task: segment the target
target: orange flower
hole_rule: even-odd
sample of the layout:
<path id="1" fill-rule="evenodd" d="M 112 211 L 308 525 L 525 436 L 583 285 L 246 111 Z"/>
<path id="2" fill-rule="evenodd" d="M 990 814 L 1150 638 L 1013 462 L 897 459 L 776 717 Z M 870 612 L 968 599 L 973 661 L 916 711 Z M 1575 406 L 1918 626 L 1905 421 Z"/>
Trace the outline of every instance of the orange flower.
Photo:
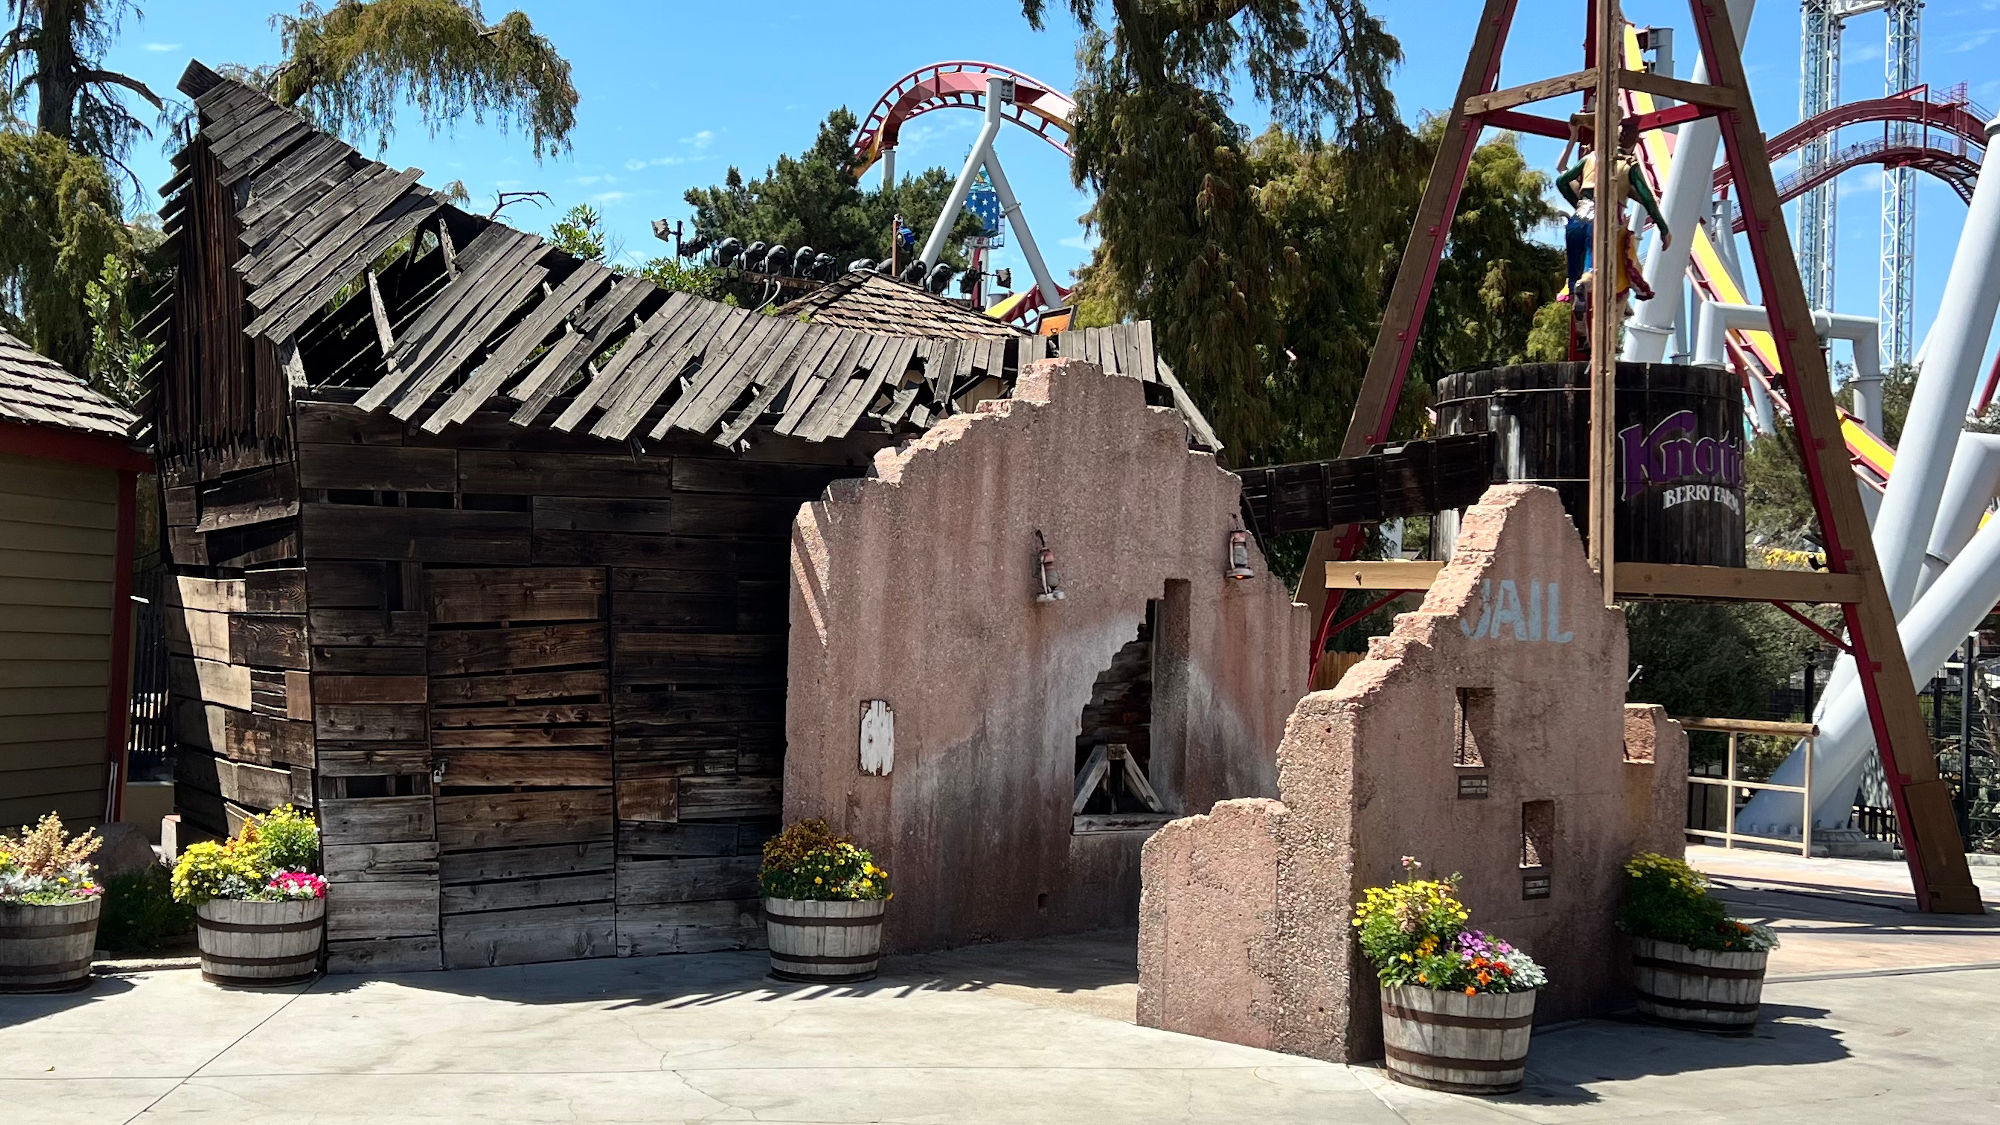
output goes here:
<path id="1" fill-rule="evenodd" d="M 1491 974 L 1486 971 L 1482 970 L 1477 974 L 1477 979 L 1480 985 L 1484 985 L 1490 983 L 1491 979 Z"/>
<path id="2" fill-rule="evenodd" d="M 1465 995 L 1469 997 L 1476 995 L 1477 989 L 1472 986 L 1467 986 L 1464 991 Z"/>

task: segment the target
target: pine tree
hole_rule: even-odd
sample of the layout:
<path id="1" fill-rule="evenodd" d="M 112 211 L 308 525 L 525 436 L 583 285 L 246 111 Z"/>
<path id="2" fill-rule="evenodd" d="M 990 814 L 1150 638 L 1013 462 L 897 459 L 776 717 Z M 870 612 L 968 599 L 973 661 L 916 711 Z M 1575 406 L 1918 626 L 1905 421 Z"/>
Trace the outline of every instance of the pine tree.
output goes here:
<path id="1" fill-rule="evenodd" d="M 146 84 L 127 75 L 103 69 L 97 60 L 113 41 L 125 13 L 140 14 L 125 0 L 6 0 L 13 27 L 0 38 L 0 73 L 6 77 L 5 95 L 0 100 L 8 116 L 15 116 L 30 98 L 34 100 L 36 130 L 59 138 L 78 152 L 120 165 L 134 137 L 149 131 L 128 109 L 113 87 L 135 94 L 159 110 L 164 103 Z"/>

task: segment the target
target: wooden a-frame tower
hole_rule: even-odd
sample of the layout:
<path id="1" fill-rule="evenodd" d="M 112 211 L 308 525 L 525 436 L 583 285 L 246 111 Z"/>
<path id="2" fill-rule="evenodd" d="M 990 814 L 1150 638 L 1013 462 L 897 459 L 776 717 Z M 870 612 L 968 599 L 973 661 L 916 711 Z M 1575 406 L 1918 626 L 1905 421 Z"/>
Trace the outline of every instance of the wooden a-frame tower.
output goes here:
<path id="1" fill-rule="evenodd" d="M 1601 216 L 1619 216 L 1618 138 L 1704 118 L 1715 118 L 1747 219 L 1749 247 L 1782 363 L 1781 387 L 1790 403 L 1807 480 L 1826 546 L 1827 572 L 1813 573 L 1613 562 L 1615 364 L 1623 301 L 1613 296 L 1592 302 L 1589 552 L 1602 577 L 1604 597 L 1769 601 L 1854 656 L 1920 909 L 1948 913 L 1981 913 L 1980 894 L 1971 879 L 1945 781 L 1940 779 L 1843 443 L 1827 375 L 1748 88 L 1739 45 L 1723 0 L 1690 0 L 1692 21 L 1711 82 L 1697 83 L 1625 68 L 1624 22 L 1616 0 L 1584 0 L 1589 32 L 1582 71 L 1499 89 L 1499 65 L 1519 0 L 1486 0 L 1466 66 L 1384 317 L 1340 456 L 1360 456 L 1387 439 L 1467 171 L 1482 129 L 1489 126 L 1568 140 L 1571 123 L 1522 111 L 1524 105 L 1582 91 L 1597 145 L 1595 193 Z M 1364 589 L 1395 593 L 1427 587 L 1431 566 L 1338 563 L 1355 555 L 1361 528 L 1316 536 L 1305 574 L 1328 573 L 1324 591 L 1313 581 L 1301 595 L 1321 612 L 1314 659 L 1330 634 L 1337 591 Z M 1595 222 L 1593 260 L 1607 273 L 1620 254 L 1618 221 Z M 1794 608 L 1795 604 L 1839 604 L 1847 626 L 1844 639 L 1823 629 Z M 1626 118 L 1619 90 L 1639 90 L 1680 102 L 1670 108 Z M 1389 578 L 1405 566 L 1427 577 Z"/>

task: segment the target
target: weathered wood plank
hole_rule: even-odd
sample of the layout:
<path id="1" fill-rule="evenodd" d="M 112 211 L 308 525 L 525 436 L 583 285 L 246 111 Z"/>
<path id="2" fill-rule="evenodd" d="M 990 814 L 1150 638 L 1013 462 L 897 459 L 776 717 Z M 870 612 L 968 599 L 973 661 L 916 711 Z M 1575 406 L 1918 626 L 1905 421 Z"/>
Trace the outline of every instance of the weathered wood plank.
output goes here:
<path id="1" fill-rule="evenodd" d="M 555 531 L 669 533 L 674 530 L 671 519 L 673 502 L 667 499 L 589 498 L 537 495 L 532 500 L 533 527 L 537 533 Z"/>
<path id="2" fill-rule="evenodd" d="M 304 549 L 313 559 L 388 559 L 462 564 L 524 565 L 529 561 L 529 513 L 307 503 L 301 514 Z"/>
<path id="3" fill-rule="evenodd" d="M 437 970 L 442 968 L 441 941 L 435 934 L 403 938 L 362 940 L 329 940 L 327 944 L 327 972 L 332 973 L 384 973 Z"/>
<path id="4" fill-rule="evenodd" d="M 423 611 L 381 611 L 370 609 L 316 609 L 309 612 L 312 642 L 316 645 L 402 647 L 422 647 L 426 638 L 426 619 Z"/>
<path id="5" fill-rule="evenodd" d="M 431 633 L 428 659 L 431 675 L 459 675 L 477 672 L 497 672 L 601 662 L 606 659 L 605 626 L 600 623 L 441 632 Z"/>
<path id="6" fill-rule="evenodd" d="M 382 562 L 370 561 L 332 561 L 315 558 L 307 563 L 309 608 L 383 608 L 386 604 L 388 571 Z"/>
<path id="7" fill-rule="evenodd" d="M 467 494 L 548 495 L 575 497 L 668 497 L 675 485 L 669 459 L 662 458 L 573 453 L 510 451 L 462 450 L 459 455 L 459 491 Z"/>
<path id="8" fill-rule="evenodd" d="M 312 724 L 286 720 L 199 702 L 185 701 L 175 711 L 177 734 L 183 745 L 209 750 L 236 760 L 265 766 L 290 765 L 309 767 L 313 765 Z"/>
<path id="9" fill-rule="evenodd" d="M 447 916 L 465 913 L 612 901 L 616 894 L 616 878 L 612 872 L 574 875 L 547 875 L 522 881 L 468 883 L 443 887 L 440 899 L 440 911 Z"/>
<path id="10" fill-rule="evenodd" d="M 617 899 L 620 907 L 724 899 L 739 899 L 756 896 L 758 874 L 762 861 L 760 856 L 746 855 L 730 857 L 702 857 L 651 859 L 620 859 L 617 870 Z"/>
<path id="11" fill-rule="evenodd" d="M 608 903 L 531 908 L 523 910 L 446 916 L 442 926 L 444 960 L 447 968 L 463 968 L 614 956 L 616 949 L 614 908 Z"/>
<path id="12" fill-rule="evenodd" d="M 619 856 L 715 856 L 737 854 L 739 831 L 737 825 L 718 823 L 656 823 L 619 821 L 617 838 Z"/>
<path id="13" fill-rule="evenodd" d="M 325 845 L 422 841 L 434 839 L 435 819 L 432 797 L 427 796 L 323 800 L 320 804 L 322 841 Z"/>
<path id="14" fill-rule="evenodd" d="M 576 843 L 612 837 L 613 790 L 608 788 L 484 795 L 447 795 L 436 798 L 437 838 L 446 851 L 512 845 Z"/>
<path id="15" fill-rule="evenodd" d="M 617 812 L 619 821 L 642 823 L 669 823 L 678 821 L 679 778 L 674 776 L 644 777 L 620 777 L 616 783 Z"/>
<path id="16" fill-rule="evenodd" d="M 612 784 L 613 766 L 610 750 L 475 750 L 453 749 L 446 758 L 445 785 L 472 787 L 497 786 L 607 786 Z"/>
<path id="17" fill-rule="evenodd" d="M 354 745 L 321 743 L 317 753 L 317 767 L 320 774 L 327 777 L 366 776 L 425 776 L 432 773 L 433 766 L 430 748 L 422 743 L 406 745 Z"/>
<path id="18" fill-rule="evenodd" d="M 439 875 L 438 846 L 433 840 L 395 843 L 332 845 L 322 849 L 323 874 L 331 881 L 346 883 L 374 881 L 418 880 L 436 881 Z"/>
<path id="19" fill-rule="evenodd" d="M 439 861 L 440 878 L 446 885 L 488 881 L 536 878 L 588 872 L 610 872 L 614 865 L 614 850 L 611 841 L 601 840 L 578 844 L 563 844 L 444 854 Z"/>
<path id="20" fill-rule="evenodd" d="M 327 894 L 326 911 L 328 933 L 348 940 L 429 935 L 439 932 L 440 886 L 434 878 L 330 883 Z"/>
<path id="21" fill-rule="evenodd" d="M 679 819 L 683 821 L 780 815 L 781 810 L 781 780 L 777 778 L 738 777 L 684 777 L 679 779 L 678 798 Z"/>
<path id="22" fill-rule="evenodd" d="M 449 448 L 428 448 L 391 445 L 302 444 L 299 448 L 299 483 L 304 488 L 418 492 L 453 492 L 457 483 L 457 452 Z"/>
<path id="23" fill-rule="evenodd" d="M 429 619 L 433 625 L 473 623 L 555 621 L 602 618 L 607 575 L 602 568 L 552 568 L 433 570 L 428 575 Z"/>
<path id="24" fill-rule="evenodd" d="M 617 927 L 618 951 L 622 957 L 762 948 L 766 937 L 759 899 L 753 898 L 679 904 L 668 907 L 620 908 Z"/>
<path id="25" fill-rule="evenodd" d="M 303 614 L 307 609 L 306 588 L 306 571 L 304 567 L 284 567 L 249 571 L 244 578 L 244 611 L 257 614 Z"/>
<path id="26" fill-rule="evenodd" d="M 430 681 L 431 701 L 440 708 L 451 705 L 489 704 L 548 699 L 600 699 L 609 689 L 609 674 L 604 668 L 520 674 L 477 675 Z M 434 714 L 442 715 L 447 713 L 441 709 Z"/>
<path id="27" fill-rule="evenodd" d="M 407 741 L 423 739 L 427 732 L 426 707 L 422 704 L 322 704 L 314 707 L 314 722 L 319 738 L 355 741 Z"/>
<path id="28" fill-rule="evenodd" d="M 230 650 L 236 660 L 249 664 L 303 670 L 309 667 L 304 618 L 294 615 L 231 614 L 229 618 Z"/>
<path id="29" fill-rule="evenodd" d="M 163 603 L 168 606 L 211 613 L 243 612 L 247 610 L 244 579 L 216 579 L 181 576 L 175 576 L 169 581 L 162 584 Z"/>
<path id="30" fill-rule="evenodd" d="M 251 707 L 251 676 L 248 667 L 203 659 L 176 655 L 169 658 L 170 681 L 175 695 L 246 711 Z"/>
<path id="31" fill-rule="evenodd" d="M 350 676 L 316 675 L 312 678 L 315 699 L 322 704 L 359 704 L 426 703 L 428 679 L 423 676 Z"/>

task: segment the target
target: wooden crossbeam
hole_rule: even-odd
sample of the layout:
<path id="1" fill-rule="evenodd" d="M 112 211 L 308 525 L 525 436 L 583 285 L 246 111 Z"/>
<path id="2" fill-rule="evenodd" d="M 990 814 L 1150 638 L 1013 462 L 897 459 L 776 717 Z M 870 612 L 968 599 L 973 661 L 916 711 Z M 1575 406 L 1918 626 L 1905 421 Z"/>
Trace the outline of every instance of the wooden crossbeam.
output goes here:
<path id="1" fill-rule="evenodd" d="M 1681 600 L 1851 604 L 1861 599 L 1864 585 L 1856 575 L 1809 571 L 1765 570 L 1690 565 L 1626 562 L 1618 564 L 1616 598 L 1624 600 Z M 1331 591 L 1427 591 L 1445 564 L 1429 561 L 1333 561 L 1326 564 L 1326 586 Z"/>
<path id="2" fill-rule="evenodd" d="M 1595 67 L 1577 72 L 1478 95 L 1465 99 L 1461 111 L 1468 116 L 1476 116 L 1590 89 L 1598 83 L 1599 76 Z"/>
<path id="3" fill-rule="evenodd" d="M 1636 90 L 1690 104 L 1720 110 L 1742 109 L 1747 99 L 1739 91 L 1709 83 L 1698 83 L 1648 71 L 1620 68 L 1617 80 L 1621 88 Z"/>

